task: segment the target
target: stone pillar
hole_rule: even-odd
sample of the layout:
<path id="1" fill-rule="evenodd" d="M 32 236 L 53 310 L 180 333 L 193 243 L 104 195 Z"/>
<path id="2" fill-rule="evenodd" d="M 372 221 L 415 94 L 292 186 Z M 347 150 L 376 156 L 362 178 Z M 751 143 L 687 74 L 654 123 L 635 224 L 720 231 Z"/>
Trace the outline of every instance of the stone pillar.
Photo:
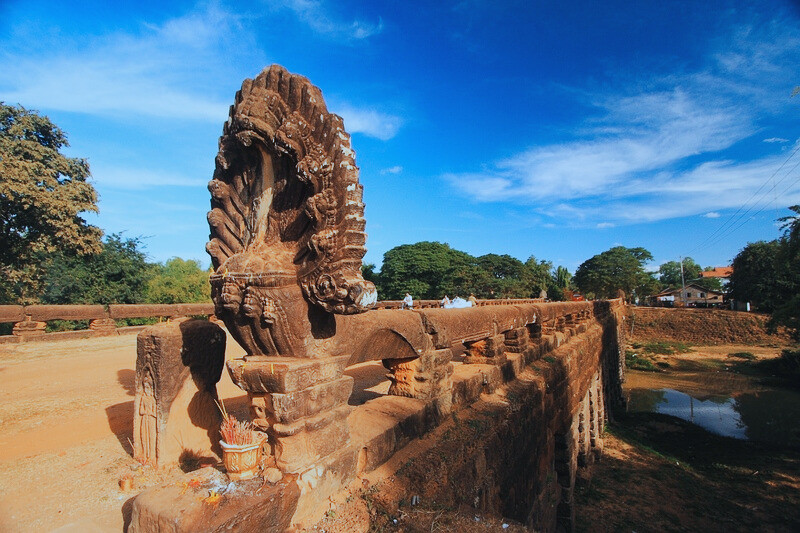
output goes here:
<path id="1" fill-rule="evenodd" d="M 591 399 L 593 384 L 581 402 L 578 413 L 578 465 L 582 467 L 588 466 L 592 462 L 594 458 L 591 447 L 592 415 L 590 408 Z"/>
<path id="2" fill-rule="evenodd" d="M 521 327 L 510 330 L 505 333 L 505 350 L 514 353 L 523 353 L 529 345 L 530 339 L 529 332 L 527 327 Z"/>
<path id="3" fill-rule="evenodd" d="M 392 383 L 389 390 L 390 395 L 409 397 L 419 399 L 432 404 L 440 415 L 448 414 L 451 410 L 452 398 L 452 379 L 453 369 L 451 349 L 430 350 L 417 358 L 405 359 L 384 359 L 383 364 L 389 371 L 388 377 Z"/>
<path id="4" fill-rule="evenodd" d="M 95 319 L 91 321 L 89 325 L 89 329 L 93 331 L 95 335 L 102 336 L 113 335 L 116 331 L 116 323 L 113 319 L 109 318 L 104 318 L 102 319 Z"/>
<path id="5" fill-rule="evenodd" d="M 133 449 L 134 459 L 156 466 L 178 460 L 185 451 L 200 456 L 212 456 L 219 451 L 219 429 L 221 415 L 216 403 L 217 398 L 216 384 L 220 379 L 225 357 L 226 334 L 220 327 L 206 321 L 189 319 L 150 326 L 140 332 L 137 338 L 136 389 L 134 404 L 134 430 Z"/>
<path id="6" fill-rule="evenodd" d="M 23 339 L 32 337 L 36 337 L 45 334 L 46 322 L 33 321 L 30 315 L 26 315 L 23 321 L 15 323 L 12 332 L 13 335 L 22 337 Z"/>
<path id="7" fill-rule="evenodd" d="M 577 467 L 577 442 L 579 419 L 577 412 L 566 431 L 555 435 L 555 467 L 560 495 L 556 513 L 557 517 L 557 529 L 563 531 L 570 532 L 574 531 L 575 522 L 574 495 Z"/>
<path id="8" fill-rule="evenodd" d="M 343 375 L 349 355 L 319 359 L 272 356 L 251 356 L 228 361 L 228 370 L 234 382 L 248 393 L 252 418 L 255 426 L 268 432 L 277 467 L 284 472 L 299 473 L 316 464 L 334 452 L 347 446 L 350 441 L 347 417 L 351 409 L 347 404 L 353 387 L 353 378 Z"/>
<path id="9" fill-rule="evenodd" d="M 507 360 L 505 355 L 506 347 L 504 334 L 490 336 L 481 340 L 465 343 L 467 350 L 467 354 L 464 359 L 464 364 L 482 364 L 503 365 Z"/>

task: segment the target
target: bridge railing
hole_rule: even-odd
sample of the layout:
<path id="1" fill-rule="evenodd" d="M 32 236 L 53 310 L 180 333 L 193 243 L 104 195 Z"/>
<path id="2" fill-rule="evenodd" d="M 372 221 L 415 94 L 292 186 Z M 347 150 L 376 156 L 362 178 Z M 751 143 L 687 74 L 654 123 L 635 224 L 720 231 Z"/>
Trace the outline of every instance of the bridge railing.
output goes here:
<path id="1" fill-rule="evenodd" d="M 183 303 L 181 304 L 138 304 L 82 305 L 0 305 L 0 323 L 15 323 L 11 335 L 0 335 L 0 344 L 22 342 L 33 340 L 52 340 L 74 338 L 82 338 L 138 331 L 142 326 L 119 327 L 116 322 L 123 319 L 142 318 L 175 318 L 201 315 L 214 316 L 214 303 Z M 82 330 L 55 332 L 46 333 L 47 322 L 56 320 L 89 321 L 89 328 Z M 545 299 L 503 299 L 477 300 L 476 307 L 516 304 L 545 303 Z M 414 309 L 427 309 L 440 308 L 442 303 L 438 300 L 414 300 Z M 375 309 L 399 309 L 403 307 L 403 300 L 386 300 L 377 302 Z"/>
<path id="2" fill-rule="evenodd" d="M 136 332 L 141 326 L 125 327 L 118 327 L 116 321 L 135 318 L 175 318 L 202 315 L 213 315 L 214 307 L 212 303 L 183 304 L 112 304 L 107 306 L 101 305 L 0 305 L 0 323 L 15 323 L 11 335 L 0 335 L 0 343 L 24 342 L 31 340 L 51 340 L 109 335 L 121 332 Z M 55 320 L 89 321 L 89 329 L 81 330 L 46 333 L 47 322 Z"/>

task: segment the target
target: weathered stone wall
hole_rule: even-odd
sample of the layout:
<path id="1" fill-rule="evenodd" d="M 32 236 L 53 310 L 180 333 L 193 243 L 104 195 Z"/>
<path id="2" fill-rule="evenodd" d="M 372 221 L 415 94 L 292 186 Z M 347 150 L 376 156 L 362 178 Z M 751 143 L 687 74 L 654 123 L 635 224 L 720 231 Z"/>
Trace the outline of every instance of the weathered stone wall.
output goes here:
<path id="1" fill-rule="evenodd" d="M 436 430 L 436 444 L 404 465 L 393 477 L 391 483 L 403 487 L 401 494 L 413 494 L 441 508 L 472 508 L 475 512 L 500 515 L 521 521 L 536 531 L 572 530 L 574 522 L 573 492 L 578 468 L 590 464 L 602 451 L 602 430 L 608 415 L 607 408 L 621 401 L 621 374 L 620 341 L 625 328 L 620 308 L 582 329 L 542 337 L 540 356 L 513 380 L 482 396 L 477 402 L 455 407 L 451 417 Z"/>
<path id="2" fill-rule="evenodd" d="M 759 314 L 715 309 L 653 308 L 636 307 L 631 310 L 632 340 L 641 341 L 668 340 L 686 342 L 694 344 L 771 344 L 788 342 L 785 335 L 772 335 L 767 332 L 765 324 L 769 317 Z"/>

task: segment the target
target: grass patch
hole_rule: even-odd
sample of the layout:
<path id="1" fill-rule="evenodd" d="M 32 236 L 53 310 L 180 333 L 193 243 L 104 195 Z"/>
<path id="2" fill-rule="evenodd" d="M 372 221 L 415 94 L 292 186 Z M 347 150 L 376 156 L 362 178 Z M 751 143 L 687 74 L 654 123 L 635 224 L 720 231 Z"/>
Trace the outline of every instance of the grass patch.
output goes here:
<path id="1" fill-rule="evenodd" d="M 638 343 L 633 344 L 633 348 L 639 348 L 645 353 L 660 355 L 673 355 L 679 353 L 685 353 L 691 351 L 690 345 L 682 342 L 672 341 L 652 341 L 654 342 Z"/>
<path id="2" fill-rule="evenodd" d="M 649 356 L 637 354 L 630 350 L 627 350 L 625 354 L 625 363 L 627 368 L 629 369 L 655 372 L 660 371 L 659 367 L 662 363 L 657 363 Z"/>
<path id="3" fill-rule="evenodd" d="M 556 358 L 552 356 L 548 355 L 543 358 L 545 362 L 551 363 L 551 364 L 556 362 Z"/>

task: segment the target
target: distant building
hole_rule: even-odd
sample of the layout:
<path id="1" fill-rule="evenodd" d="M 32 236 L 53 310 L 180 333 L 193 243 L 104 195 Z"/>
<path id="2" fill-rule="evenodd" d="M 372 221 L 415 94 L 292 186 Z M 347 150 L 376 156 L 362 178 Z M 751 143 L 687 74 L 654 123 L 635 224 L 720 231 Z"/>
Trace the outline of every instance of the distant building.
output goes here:
<path id="1" fill-rule="evenodd" d="M 723 305 L 723 292 L 711 290 L 696 284 L 692 283 L 685 286 L 685 302 L 683 295 L 683 289 L 679 288 L 669 288 L 651 297 L 651 305 L 665 307 L 718 307 Z"/>
<path id="2" fill-rule="evenodd" d="M 722 267 L 715 267 L 711 270 L 701 272 L 700 275 L 701 278 L 720 278 L 724 284 L 725 282 L 726 284 L 733 272 L 733 266 L 724 266 Z"/>

